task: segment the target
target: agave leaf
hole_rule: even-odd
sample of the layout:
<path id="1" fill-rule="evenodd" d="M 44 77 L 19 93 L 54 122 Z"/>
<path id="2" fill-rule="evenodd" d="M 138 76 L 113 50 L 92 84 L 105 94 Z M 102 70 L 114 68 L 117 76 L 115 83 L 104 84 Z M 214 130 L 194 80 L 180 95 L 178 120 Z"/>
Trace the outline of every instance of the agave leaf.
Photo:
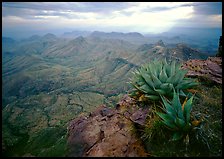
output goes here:
<path id="1" fill-rule="evenodd" d="M 165 68 L 166 69 L 164 66 L 163 69 L 161 71 L 159 75 L 159 80 L 160 78 L 161 82 L 164 82 L 162 83 L 166 82 L 167 78 L 168 78 L 166 72 Z"/>
<path id="2" fill-rule="evenodd" d="M 184 80 L 192 80 L 192 78 L 186 77 L 185 76 Z"/>
<path id="3" fill-rule="evenodd" d="M 154 89 L 156 93 L 157 92 L 158 94 L 165 95 L 166 93 L 167 92 L 161 89 Z"/>
<path id="4" fill-rule="evenodd" d="M 178 79 L 178 74 L 175 74 L 173 75 L 168 78 L 167 77 L 166 83 L 171 83 L 174 84 L 172 83 Z"/>
<path id="5" fill-rule="evenodd" d="M 166 91 L 167 93 L 172 91 L 173 87 L 173 84 L 169 83 L 162 83 L 160 86 L 160 88 Z"/>
<path id="6" fill-rule="evenodd" d="M 169 65 L 168 64 L 166 59 L 165 57 L 163 61 L 164 65 L 165 66 Z"/>
<path id="7" fill-rule="evenodd" d="M 156 72 L 155 73 L 155 77 L 159 78 L 159 74 L 162 69 L 163 66 L 161 61 L 158 61 L 155 63 L 156 67 L 154 68 Z"/>
<path id="8" fill-rule="evenodd" d="M 159 88 L 159 86 L 163 83 L 155 76 L 153 75 L 151 76 L 153 81 L 155 84 L 155 88 Z"/>
<path id="9" fill-rule="evenodd" d="M 176 61 L 174 59 L 171 63 L 171 70 L 170 77 L 174 75 L 175 73 L 176 68 L 175 70 Z"/>
<path id="10" fill-rule="evenodd" d="M 197 82 L 193 82 L 191 83 L 190 83 L 186 86 L 189 87 L 185 89 L 191 88 L 200 84 Z"/>
<path id="11" fill-rule="evenodd" d="M 167 78 L 171 77 L 171 65 L 167 65 L 166 68 L 166 70 Z"/>
<path id="12" fill-rule="evenodd" d="M 156 94 L 156 92 L 150 88 L 147 84 L 142 85 L 144 86 L 139 87 L 142 91 L 143 89 L 145 93 L 146 92 L 148 94 Z"/>
<path id="13" fill-rule="evenodd" d="M 150 76 L 155 75 L 153 76 L 157 76 L 157 73 L 155 67 L 157 67 L 155 63 L 151 62 L 153 63 L 149 63 L 151 64 L 148 66 L 150 68 L 149 71 L 148 71 Z"/>
<path id="14" fill-rule="evenodd" d="M 186 97 L 186 94 L 182 91 L 184 90 L 180 90 L 179 93 L 180 96 Z"/>
<path id="15" fill-rule="evenodd" d="M 168 114 L 173 115 L 171 116 L 175 116 L 176 113 L 174 109 L 169 103 L 163 96 L 160 96 L 163 102 L 164 107 L 165 105 L 165 110 L 167 113 Z"/>
<path id="16" fill-rule="evenodd" d="M 184 120 L 180 118 L 176 117 L 174 121 L 177 126 L 177 127 L 182 128 L 184 128 L 186 124 Z"/>
<path id="17" fill-rule="evenodd" d="M 176 132 L 173 134 L 172 141 L 176 141 L 181 139 L 183 137 L 183 133 L 182 133 L 178 131 L 179 132 Z"/>
<path id="18" fill-rule="evenodd" d="M 174 76 L 175 76 L 175 77 L 172 82 L 174 86 L 177 86 L 179 82 L 180 83 L 182 81 L 186 73 L 184 71 L 178 70 L 180 71 L 176 72 Z"/>
<path id="19" fill-rule="evenodd" d="M 177 128 L 174 123 L 174 118 L 171 116 L 167 114 L 159 113 L 161 112 L 156 112 L 156 113 L 159 117 L 163 119 L 163 121 L 162 122 L 170 128 L 173 129 L 177 129 Z"/>
<path id="20" fill-rule="evenodd" d="M 153 100 L 159 100 L 161 98 L 159 96 L 155 95 L 150 95 L 146 94 L 145 97 L 150 99 Z"/>
<path id="21" fill-rule="evenodd" d="M 189 84 L 193 82 L 192 80 L 182 80 L 182 82 L 176 85 L 178 86 L 174 87 L 177 89 L 186 89 L 187 88 Z"/>
<path id="22" fill-rule="evenodd" d="M 144 85 L 145 84 L 144 79 L 143 81 L 140 77 L 139 79 L 133 79 L 132 83 L 137 85 L 140 86 Z"/>
<path id="23" fill-rule="evenodd" d="M 146 73 L 142 73 L 142 78 L 143 76 L 144 82 L 146 82 L 150 87 L 150 88 L 154 89 L 155 87 L 153 82 L 151 78 L 151 76 L 150 76 Z"/>
<path id="24" fill-rule="evenodd" d="M 184 107 L 183 114 L 185 118 L 185 120 L 188 124 L 190 121 L 190 114 L 192 106 L 193 98 L 195 96 L 192 96 L 186 103 Z"/>
<path id="25" fill-rule="evenodd" d="M 148 93 L 143 89 L 138 86 L 139 85 L 133 84 L 132 84 L 136 89 L 144 93 Z"/>
<path id="26" fill-rule="evenodd" d="M 182 108 L 179 98 L 179 94 L 177 91 L 177 94 L 174 88 L 174 90 L 173 99 L 171 103 L 172 103 L 172 105 L 176 111 L 178 117 L 182 119 L 184 119 Z"/>
<path id="27" fill-rule="evenodd" d="M 189 83 L 182 84 L 177 88 L 182 89 L 188 89 L 198 85 L 199 83 L 191 81 L 193 82 Z"/>

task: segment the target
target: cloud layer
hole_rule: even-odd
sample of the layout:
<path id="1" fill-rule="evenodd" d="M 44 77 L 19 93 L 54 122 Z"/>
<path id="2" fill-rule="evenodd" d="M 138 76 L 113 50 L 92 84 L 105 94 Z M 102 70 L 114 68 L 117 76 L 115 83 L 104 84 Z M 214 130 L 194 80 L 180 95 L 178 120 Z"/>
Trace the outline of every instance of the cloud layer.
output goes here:
<path id="1" fill-rule="evenodd" d="M 166 31 L 175 26 L 184 27 L 215 27 L 222 28 L 222 2 L 2 2 L 2 11 L 3 33 L 22 32 L 35 32 L 59 30 L 88 30 L 92 31 L 96 30 L 107 31 L 117 31 L 128 32 L 135 31 L 143 33 L 152 32 L 157 33 Z"/>

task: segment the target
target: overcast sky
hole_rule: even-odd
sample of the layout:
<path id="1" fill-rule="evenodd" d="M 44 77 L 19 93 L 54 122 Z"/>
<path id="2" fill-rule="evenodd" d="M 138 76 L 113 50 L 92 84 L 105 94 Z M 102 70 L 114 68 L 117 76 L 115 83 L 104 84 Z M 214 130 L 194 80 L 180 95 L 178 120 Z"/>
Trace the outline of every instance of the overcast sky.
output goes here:
<path id="1" fill-rule="evenodd" d="M 144 34 L 149 32 L 154 33 L 160 33 L 168 30 L 173 27 L 221 28 L 222 26 L 222 2 L 2 2 L 2 15 L 3 35 L 7 36 L 18 34 L 50 32 L 54 33 L 59 32 L 66 32 L 76 30 L 102 31 L 109 32 L 115 31 L 120 32 L 139 32 Z"/>

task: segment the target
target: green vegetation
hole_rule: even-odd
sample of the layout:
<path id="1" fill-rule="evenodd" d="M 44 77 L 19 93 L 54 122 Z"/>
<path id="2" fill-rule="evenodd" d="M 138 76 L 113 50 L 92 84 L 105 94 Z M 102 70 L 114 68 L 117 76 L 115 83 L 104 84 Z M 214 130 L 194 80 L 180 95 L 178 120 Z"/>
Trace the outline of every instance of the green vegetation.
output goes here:
<path id="1" fill-rule="evenodd" d="M 142 97 L 150 99 L 153 100 L 159 100 L 161 95 L 171 98 L 172 98 L 173 94 L 173 88 L 174 86 L 175 90 L 179 92 L 181 96 L 186 96 L 187 91 L 186 90 L 195 86 L 199 84 L 193 80 L 189 78 L 186 78 L 185 75 L 187 72 L 187 70 L 181 70 L 180 68 L 181 64 L 176 64 L 176 63 L 175 59 L 171 64 L 167 64 L 166 59 L 162 61 L 154 61 L 147 64 L 136 71 L 134 72 L 134 76 L 131 82 L 135 89 L 134 90 L 130 95 L 140 97 L 140 101 Z"/>
<path id="2" fill-rule="evenodd" d="M 163 119 L 163 121 L 162 122 L 169 128 L 174 131 L 173 140 L 178 140 L 188 134 L 191 128 L 190 118 L 190 114 L 192 106 L 193 96 L 188 100 L 186 101 L 181 105 L 179 98 L 179 93 L 176 93 L 174 89 L 174 94 L 172 102 L 171 102 L 167 100 L 163 97 L 161 97 L 163 102 L 163 108 L 162 108 L 166 114 L 160 112 L 156 112 L 159 116 L 159 117 Z"/>
<path id="3" fill-rule="evenodd" d="M 48 127 L 50 128 L 46 128 L 33 135 L 29 140 L 24 150 L 26 150 L 26 153 L 30 153 L 35 156 L 44 157 L 42 156 L 51 157 L 58 157 L 62 156 L 62 157 L 66 155 L 66 130 L 67 132 L 66 128 L 60 127 Z"/>
<path id="4" fill-rule="evenodd" d="M 9 104 L 4 108 L 2 113 L 3 115 L 3 142 L 6 149 L 4 153 L 3 151 L 4 156 L 21 156 L 25 155 L 42 156 L 48 156 L 52 154 L 51 156 L 62 156 L 66 147 L 65 142 L 67 141 L 66 136 L 66 129 L 68 122 L 76 117 L 81 113 L 89 114 L 96 107 L 106 102 L 108 103 L 112 100 L 107 100 L 103 95 L 95 93 L 87 92 L 74 92 L 70 94 L 60 94 L 54 93 L 50 94 L 46 93 L 41 93 L 37 95 L 32 95 L 22 99 L 19 99 L 13 103 Z M 39 144 L 42 139 L 47 142 L 49 141 L 47 147 L 49 148 L 44 147 L 44 144 Z M 51 142 L 49 137 L 44 136 L 49 135 L 53 138 Z M 28 144 L 33 144 L 25 148 Z M 55 134 L 52 137 L 51 133 Z"/>
<path id="5" fill-rule="evenodd" d="M 151 110 L 148 115 L 146 123 L 143 127 L 137 127 L 136 133 L 140 135 L 147 151 L 151 156 L 160 157 L 175 157 L 218 156 L 222 155 L 222 117 L 222 89 L 220 85 L 213 85 L 209 82 L 203 82 L 201 85 L 195 84 L 194 85 L 193 89 L 187 89 L 191 92 L 195 94 L 195 95 L 188 98 L 180 99 L 180 92 L 173 89 L 173 96 L 172 101 L 165 97 L 163 92 L 159 90 L 158 95 L 161 97 L 159 102 L 155 102 L 150 108 Z M 148 87 L 143 85 L 152 82 L 153 80 L 147 83 L 145 79 L 148 79 L 144 75 L 140 76 L 145 71 L 149 70 L 146 65 L 146 69 L 135 74 L 135 78 L 139 77 L 139 85 L 142 84 L 143 86 L 134 87 L 140 90 L 142 94 L 147 92 Z M 139 100 L 141 106 L 148 105 L 147 101 L 154 100 L 147 98 L 144 100 Z M 139 96 L 137 93 L 132 96 Z M 159 68 L 163 70 L 163 67 Z M 162 72 L 161 70 L 156 71 Z"/>
<path id="6" fill-rule="evenodd" d="M 153 53 L 156 47 L 152 46 L 142 49 L 140 52 L 136 51 L 139 46 L 121 40 L 93 38 L 78 38 L 73 40 L 57 39 L 50 40 L 44 38 L 30 40 L 19 42 L 15 45 L 5 48 L 2 52 L 2 77 L 3 81 L 2 98 L 2 132 L 3 156 L 49 156 L 53 157 L 66 155 L 66 129 L 68 122 L 75 118 L 82 113 L 88 114 L 96 107 L 103 104 L 113 107 L 119 100 L 130 88 L 126 83 L 131 76 L 131 72 L 142 64 L 147 63 L 153 59 L 167 57 L 172 54 L 174 49 L 159 47 L 157 51 Z M 215 103 L 218 109 L 220 105 L 214 97 L 209 101 L 205 101 L 211 98 L 207 98 L 203 101 L 208 103 L 204 103 L 211 106 Z M 158 73 L 154 71 L 156 76 L 160 81 L 165 75 L 163 71 Z M 160 126 L 155 132 L 161 128 L 166 129 L 158 117 L 158 121 L 156 125 Z M 166 88 L 155 87 L 157 95 Z M 180 58 L 186 53 L 183 51 L 179 51 L 176 56 Z M 216 127 L 220 129 L 219 123 L 215 122 L 212 126 Z M 169 88 L 171 85 L 164 83 L 163 87 Z M 219 144 L 213 150 L 218 153 Z M 164 65 L 166 75 L 168 75 L 167 69 Z M 215 141 L 220 139 L 214 138 L 210 141 Z M 161 56 L 163 52 L 167 54 Z M 195 57 L 200 57 L 194 53 Z M 179 68 L 175 64 L 175 69 Z"/>
<path id="7" fill-rule="evenodd" d="M 222 94 L 222 87 L 219 85 L 208 86 L 206 85 L 201 85 L 194 88 L 198 90 L 195 95 L 194 101 L 192 104 L 191 116 L 190 117 L 192 128 L 186 136 L 179 140 L 172 140 L 174 132 L 173 130 L 167 128 L 167 127 L 163 122 L 158 115 L 155 115 L 156 110 L 151 111 L 147 119 L 146 123 L 144 127 L 137 130 L 137 134 L 139 134 L 143 141 L 145 148 L 150 155 L 156 157 L 209 157 L 218 157 L 222 156 Z"/>

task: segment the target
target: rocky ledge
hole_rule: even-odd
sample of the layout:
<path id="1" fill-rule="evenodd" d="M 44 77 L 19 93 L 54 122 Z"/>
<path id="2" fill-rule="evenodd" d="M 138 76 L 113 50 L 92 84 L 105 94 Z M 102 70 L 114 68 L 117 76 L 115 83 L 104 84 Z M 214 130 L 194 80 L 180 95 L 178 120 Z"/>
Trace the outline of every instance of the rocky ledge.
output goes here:
<path id="1" fill-rule="evenodd" d="M 135 157 L 143 157 L 150 156 L 145 150 L 141 141 L 134 131 L 135 130 L 134 125 L 137 124 L 140 126 L 143 126 L 146 119 L 148 113 L 150 109 L 139 108 L 134 100 L 127 95 L 125 95 L 116 106 L 116 108 L 109 108 L 104 105 L 97 107 L 95 111 L 94 111 L 88 115 L 81 115 L 77 118 L 71 121 L 70 122 L 68 128 L 68 157 Z M 182 68 L 185 68 L 189 70 L 187 74 L 188 76 L 205 77 L 209 80 L 213 81 L 217 83 L 222 84 L 222 59 L 218 57 L 211 57 L 206 60 L 189 60 L 182 65 Z"/>
<path id="2" fill-rule="evenodd" d="M 134 130 L 134 124 L 143 125 L 147 116 L 149 110 L 147 109 L 138 108 L 134 100 L 128 96 L 126 94 L 117 105 L 116 108 L 109 108 L 104 105 L 97 107 L 95 111 L 86 116 L 83 115 L 73 120 L 69 123 L 68 132 L 68 157 L 87 157 L 89 156 L 94 157 L 143 157 L 150 156 L 145 151 L 140 139 L 136 135 L 133 130 Z"/>
<path id="3" fill-rule="evenodd" d="M 203 77 L 214 82 L 219 83 L 217 84 L 222 84 L 222 58 L 220 57 L 210 57 L 206 60 L 189 60 L 182 65 L 182 68 L 187 69 L 189 70 L 187 74 L 187 76 L 192 77 Z"/>

